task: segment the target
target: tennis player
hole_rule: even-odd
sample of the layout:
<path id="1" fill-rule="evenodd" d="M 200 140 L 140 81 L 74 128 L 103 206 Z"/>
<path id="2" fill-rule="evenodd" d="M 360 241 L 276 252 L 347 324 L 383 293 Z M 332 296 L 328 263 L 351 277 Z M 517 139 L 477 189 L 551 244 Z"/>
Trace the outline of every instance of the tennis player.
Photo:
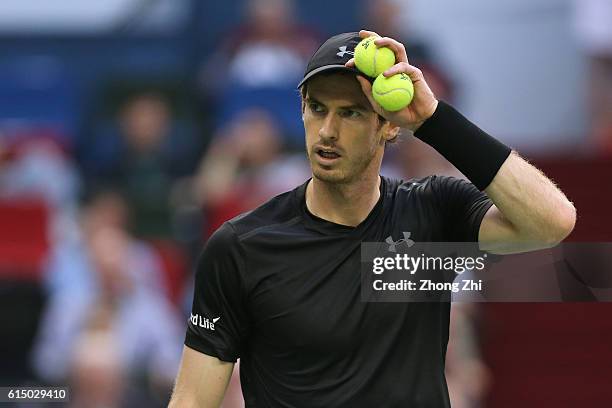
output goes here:
<path id="1" fill-rule="evenodd" d="M 413 407 L 445 408 L 450 406 L 444 371 L 449 325 L 450 303 L 369 303 L 360 301 L 360 242 L 367 241 L 383 242 L 387 236 L 400 238 L 406 230 L 416 242 L 478 242 L 482 250 L 498 253 L 526 251 L 557 245 L 573 230 L 576 216 L 574 207 L 552 181 L 501 142 L 488 135 L 446 103 L 435 98 L 419 68 L 410 65 L 403 45 L 392 38 L 380 38 L 375 44 L 393 49 L 397 63 L 384 74 L 408 73 L 416 90 L 411 105 L 396 113 L 386 112 L 371 97 L 371 83 L 355 69 L 352 54 L 360 39 L 377 33 L 365 31 L 337 35 L 327 40 L 310 59 L 300 85 L 307 154 L 312 170 L 312 178 L 293 190 L 275 197 L 261 207 L 224 223 L 209 240 L 198 264 L 192 313 L 188 325 L 183 356 L 170 407 L 219 407 L 236 361 L 240 357 L 240 375 L 246 407 Z M 415 136 L 437 149 L 471 181 L 436 175 L 404 182 L 379 175 L 386 144 L 395 140 L 401 127 L 412 130 Z"/>

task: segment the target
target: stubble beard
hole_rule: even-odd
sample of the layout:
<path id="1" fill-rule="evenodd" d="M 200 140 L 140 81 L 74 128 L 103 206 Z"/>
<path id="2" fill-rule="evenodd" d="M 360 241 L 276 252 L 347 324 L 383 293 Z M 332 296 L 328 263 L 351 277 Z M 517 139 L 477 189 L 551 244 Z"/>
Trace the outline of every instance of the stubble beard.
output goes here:
<path id="1" fill-rule="evenodd" d="M 348 162 L 342 163 L 338 166 L 328 170 L 321 167 L 312 157 L 315 153 L 314 152 L 309 155 L 309 159 L 312 171 L 313 177 L 326 183 L 335 184 L 348 184 L 360 179 L 365 171 L 370 166 L 376 155 L 376 150 L 374 146 L 361 157 L 348 161 L 346 157 L 342 157 L 340 160 L 347 160 Z"/>

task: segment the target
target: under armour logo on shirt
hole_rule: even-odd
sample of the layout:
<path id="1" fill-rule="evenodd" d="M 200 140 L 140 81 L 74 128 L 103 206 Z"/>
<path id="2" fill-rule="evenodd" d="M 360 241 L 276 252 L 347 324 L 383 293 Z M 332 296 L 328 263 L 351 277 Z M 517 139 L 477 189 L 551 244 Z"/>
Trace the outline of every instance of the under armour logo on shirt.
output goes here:
<path id="1" fill-rule="evenodd" d="M 345 54 L 353 55 L 354 57 L 354 52 L 352 51 L 347 51 L 347 46 L 341 46 L 340 48 L 339 46 L 339 51 L 341 51 L 336 54 L 337 55 L 340 57 L 344 57 Z"/>
<path id="2" fill-rule="evenodd" d="M 389 246 L 388 251 L 393 252 L 397 252 L 397 246 L 401 245 L 402 243 L 406 245 L 408 247 L 412 247 L 415 243 L 411 238 L 410 240 L 411 232 L 403 232 L 403 234 L 404 238 L 400 239 L 401 240 L 395 241 L 393 240 L 392 236 L 387 237 L 385 241 Z"/>

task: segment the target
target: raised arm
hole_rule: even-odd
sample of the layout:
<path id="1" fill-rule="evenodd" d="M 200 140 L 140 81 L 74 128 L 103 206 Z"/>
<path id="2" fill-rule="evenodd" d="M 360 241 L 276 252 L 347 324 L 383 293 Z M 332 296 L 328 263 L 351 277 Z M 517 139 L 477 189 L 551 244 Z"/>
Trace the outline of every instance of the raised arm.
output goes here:
<path id="1" fill-rule="evenodd" d="M 375 111 L 397 126 L 412 130 L 416 136 L 433 147 L 459 169 L 479 189 L 485 192 L 494 203 L 485 215 L 480 225 L 479 242 L 481 248 L 490 252 L 503 254 L 529 251 L 554 246 L 571 233 L 576 222 L 576 211 L 573 205 L 557 187 L 540 171 L 507 147 L 484 132 L 465 118 L 449 105 L 437 100 L 427 84 L 421 70 L 409 64 L 404 45 L 395 40 L 385 37 L 375 41 L 376 46 L 386 46 L 392 49 L 396 56 L 396 64 L 383 73 L 386 77 L 402 72 L 409 75 L 414 85 L 414 97 L 410 105 L 397 112 L 387 112 L 371 97 L 371 84 L 365 79 L 358 76 L 364 92 L 370 101 Z M 362 38 L 378 34 L 363 30 L 359 33 Z M 355 66 L 352 58 L 346 65 Z"/>
<path id="2" fill-rule="evenodd" d="M 172 397 L 168 408 L 218 408 L 222 401 L 233 370 L 234 363 L 221 361 L 217 358 L 201 353 L 186 346 L 184 346 L 182 358 Z"/>

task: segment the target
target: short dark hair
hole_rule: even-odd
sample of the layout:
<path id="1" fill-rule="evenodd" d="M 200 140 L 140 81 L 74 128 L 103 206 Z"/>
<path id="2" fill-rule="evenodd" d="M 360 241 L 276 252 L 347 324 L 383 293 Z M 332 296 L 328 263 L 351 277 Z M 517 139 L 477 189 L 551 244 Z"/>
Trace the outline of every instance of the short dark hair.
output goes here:
<path id="1" fill-rule="evenodd" d="M 307 94 L 307 86 L 308 82 L 305 82 L 299 89 L 301 98 L 302 106 L 304 106 L 305 101 Z M 379 123 L 379 126 L 382 126 L 385 122 L 389 122 L 384 117 L 379 114 L 377 114 L 377 118 Z M 399 138 L 399 132 L 394 138 L 386 141 L 386 143 L 388 143 L 392 144 L 397 142 Z M 331 72 L 325 72 L 318 74 L 319 75 L 329 75 L 333 73 Z"/>

